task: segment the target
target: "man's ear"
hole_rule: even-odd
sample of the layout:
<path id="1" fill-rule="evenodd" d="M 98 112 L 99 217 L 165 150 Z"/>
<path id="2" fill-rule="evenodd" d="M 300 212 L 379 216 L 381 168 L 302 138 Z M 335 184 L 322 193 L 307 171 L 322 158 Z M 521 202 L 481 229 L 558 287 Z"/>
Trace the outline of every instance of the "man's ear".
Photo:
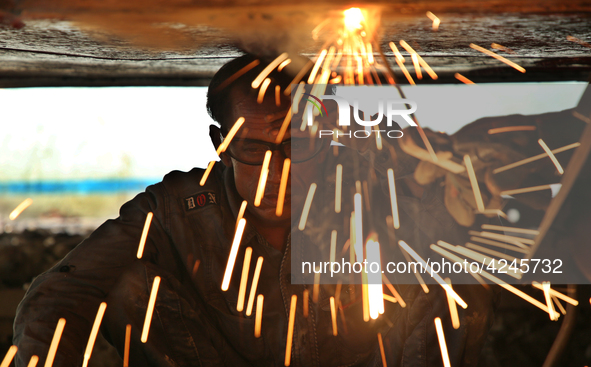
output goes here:
<path id="1" fill-rule="evenodd" d="M 210 125 L 209 134 L 211 140 L 217 152 L 218 147 L 220 146 L 222 141 L 221 138 L 221 132 L 220 128 L 214 125 Z M 227 167 L 231 167 L 232 163 L 231 159 L 229 155 L 225 153 L 220 153 L 220 157 L 222 161 Z"/>

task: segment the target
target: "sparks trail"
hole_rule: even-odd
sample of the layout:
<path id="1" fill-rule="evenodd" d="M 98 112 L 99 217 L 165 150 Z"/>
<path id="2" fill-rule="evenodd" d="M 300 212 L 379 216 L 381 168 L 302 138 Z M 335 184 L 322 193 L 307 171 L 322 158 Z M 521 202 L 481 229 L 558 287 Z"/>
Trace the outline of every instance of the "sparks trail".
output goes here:
<path id="1" fill-rule="evenodd" d="M 14 220 L 27 208 L 34 202 L 31 198 L 27 198 L 22 202 L 9 214 L 9 218 L 10 220 Z"/>
<path id="2" fill-rule="evenodd" d="M 151 291 L 143 327 L 141 337 L 141 342 L 146 343 L 148 339 L 150 326 L 151 324 L 154 309 L 158 291 L 161 279 L 158 275 L 154 279 Z"/>
<path id="3" fill-rule="evenodd" d="M 470 47 L 485 54 L 505 63 L 506 64 L 514 68 L 524 74 L 526 70 L 522 67 L 515 63 L 495 53 L 472 43 L 471 42 Z"/>

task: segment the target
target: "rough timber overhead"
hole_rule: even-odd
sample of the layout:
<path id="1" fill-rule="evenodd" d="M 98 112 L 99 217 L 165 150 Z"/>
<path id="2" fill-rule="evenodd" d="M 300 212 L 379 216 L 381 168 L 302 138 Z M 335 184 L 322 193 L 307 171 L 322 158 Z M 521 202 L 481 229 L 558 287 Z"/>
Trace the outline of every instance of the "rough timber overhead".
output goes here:
<path id="1" fill-rule="evenodd" d="M 232 2 L 164 1 L 14 0 L 0 0 L 0 87 L 82 85 L 206 85 L 213 74 L 222 64 L 246 50 L 271 55 L 285 51 L 313 57 L 323 43 L 322 37 L 317 41 L 312 40 L 311 31 L 326 18 L 338 14 L 347 7 L 335 1 L 313 2 L 305 0 L 297 4 L 277 5 L 269 1 Z M 371 8 L 381 8 L 380 45 L 388 61 L 398 75 L 397 67 L 388 43 L 405 40 L 415 48 L 440 76 L 438 82 L 458 82 L 453 75 L 458 72 L 477 82 L 511 81 L 588 80 L 591 72 L 591 3 L 582 1 L 569 2 L 549 1 L 490 1 L 458 1 L 403 1 L 366 4 Z M 515 53 L 499 52 L 528 70 L 523 74 L 490 57 L 470 48 L 470 42 L 489 49 L 493 41 L 508 48 Z M 442 19 L 438 32 L 431 30 L 431 20 L 424 15 L 428 9 Z M 567 36 L 577 37 L 579 43 L 567 40 Z"/>

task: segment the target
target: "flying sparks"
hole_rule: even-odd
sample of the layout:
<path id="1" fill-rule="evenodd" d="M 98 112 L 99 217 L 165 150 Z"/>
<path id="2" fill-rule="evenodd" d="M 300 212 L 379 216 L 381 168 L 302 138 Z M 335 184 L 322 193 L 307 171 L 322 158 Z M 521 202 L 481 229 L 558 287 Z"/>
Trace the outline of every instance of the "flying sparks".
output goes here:
<path id="1" fill-rule="evenodd" d="M 216 153 L 218 156 L 222 153 L 225 152 L 229 145 L 240 128 L 241 128 L 245 121 L 244 117 L 239 117 L 230 130 L 216 151 Z M 205 181 L 202 178 L 203 184 L 201 184 L 202 187 Z M 206 175 L 203 176 L 206 178 Z M 209 168 L 208 166 L 208 170 L 210 170 Z M 209 174 L 208 172 L 207 175 Z"/>
<path id="2" fill-rule="evenodd" d="M 392 214 L 393 226 L 396 230 L 400 228 L 400 222 L 398 210 L 396 190 L 395 187 L 395 182 L 393 169 L 389 168 L 387 171 L 389 190 L 391 204 Z"/>
<path id="3" fill-rule="evenodd" d="M 316 183 L 312 183 L 310 186 L 305 202 L 302 214 L 299 222 L 298 229 L 302 231 L 306 228 L 305 227 L 313 199 L 316 188 L 317 187 Z"/>
<path id="4" fill-rule="evenodd" d="M 255 319 L 255 327 L 254 334 L 255 338 L 259 338 L 261 336 L 262 318 L 263 311 L 264 297 L 261 293 L 257 297 L 257 303 Z"/>
<path id="5" fill-rule="evenodd" d="M 66 318 L 59 318 L 50 346 L 44 367 L 52 367 L 55 357 L 59 344 L 66 322 Z"/>
<path id="6" fill-rule="evenodd" d="M 494 175 L 495 174 L 517 167 L 534 161 L 548 157 L 547 153 L 543 153 L 508 165 L 497 168 L 492 171 Z M 577 142 L 576 143 L 570 144 L 566 146 L 552 150 L 550 151 L 555 154 L 579 147 L 581 143 Z"/>
<path id="7" fill-rule="evenodd" d="M 427 17 L 432 20 L 432 27 L 433 31 L 438 31 L 438 30 L 440 23 L 440 19 L 431 12 L 427 10 L 426 15 Z"/>
<path id="8" fill-rule="evenodd" d="M 335 299 L 334 297 L 330 297 L 330 307 L 332 324 L 332 328 L 333 336 L 337 336 L 338 334 L 337 321 L 335 303 Z"/>
<path id="9" fill-rule="evenodd" d="M 265 154 L 262 166 L 254 202 L 254 206 L 256 207 L 260 206 L 262 199 L 263 198 L 269 171 L 269 165 L 272 157 L 272 153 L 269 149 Z"/>
<path id="10" fill-rule="evenodd" d="M 456 303 L 452 296 L 448 293 L 446 291 L 446 296 L 448 301 L 448 305 L 450 312 L 450 316 L 452 321 L 452 325 L 454 329 L 459 329 L 460 325 L 460 322 L 457 308 Z M 445 281 L 450 285 L 448 286 L 452 287 L 450 278 L 446 278 Z"/>
<path id="11" fill-rule="evenodd" d="M 291 165 L 291 161 L 289 158 L 285 158 L 283 166 L 279 190 L 276 208 L 276 216 L 281 217 L 283 214 L 283 209 L 285 201 L 285 197 L 286 193 L 290 170 Z"/>
<path id="12" fill-rule="evenodd" d="M 271 82 L 270 78 L 266 78 L 263 82 L 259 90 L 257 98 L 257 102 L 258 104 L 262 104 L 264 97 L 269 86 Z"/>
<path id="13" fill-rule="evenodd" d="M 306 288 L 303 292 L 303 316 L 307 318 L 308 317 L 309 309 L 309 290 L 307 289 Z"/>
<path id="14" fill-rule="evenodd" d="M 488 130 L 488 134 L 492 135 L 495 134 L 508 132 L 525 131 L 534 131 L 536 130 L 536 126 L 529 125 L 526 125 L 522 126 L 508 126 L 504 127 L 494 128 Z"/>
<path id="15" fill-rule="evenodd" d="M 210 174 L 213 167 L 216 162 L 214 161 L 210 161 L 207 168 L 202 177 L 200 181 L 200 186 L 204 186 L 209 175 Z"/>
<path id="16" fill-rule="evenodd" d="M 150 327 L 154 309 L 158 291 L 161 279 L 158 275 L 154 279 L 151 290 L 147 309 L 141 336 L 141 342 L 146 343 L 148 339 Z"/>
<path id="17" fill-rule="evenodd" d="M 230 253 L 223 280 L 221 288 L 223 292 L 228 290 L 230 281 L 239 247 L 242 237 L 246 223 L 246 219 L 241 218 L 236 229 Z"/>
<path id="18" fill-rule="evenodd" d="M 469 155 L 465 154 L 464 157 L 464 161 L 469 178 L 471 184 L 477 207 L 478 212 L 483 212 L 485 208 L 477 179 L 475 173 L 471 160 Z"/>
<path id="19" fill-rule="evenodd" d="M 39 360 L 39 357 L 37 355 L 33 355 L 30 360 L 27 366 L 28 367 L 36 367 Z"/>
<path id="20" fill-rule="evenodd" d="M 293 294 L 291 298 L 290 310 L 289 314 L 288 329 L 286 345 L 285 360 L 284 366 L 290 366 L 291 360 L 292 343 L 294 327 L 297 301 L 297 295 Z"/>
<path id="21" fill-rule="evenodd" d="M 137 258 L 140 259 L 142 258 L 144 249 L 148 234 L 151 222 L 153 217 L 153 213 L 149 212 L 147 215 L 140 240 L 139 246 L 138 247 Z"/>
<path id="22" fill-rule="evenodd" d="M 245 253 L 242 272 L 237 303 L 237 311 L 240 312 L 243 310 L 246 293 L 246 287 L 247 285 L 250 266 L 250 262 L 252 254 L 252 248 L 247 246 Z"/>
<path id="23" fill-rule="evenodd" d="M 455 73 L 454 76 L 457 79 L 462 82 L 466 84 L 475 84 L 475 83 L 466 77 L 458 73 Z"/>
<path id="24" fill-rule="evenodd" d="M 558 320 L 559 316 L 557 312 L 555 311 L 549 290 L 550 290 L 550 283 L 548 282 L 543 282 L 542 285 L 547 307 L 548 307 L 548 313 L 551 320 L 554 321 Z"/>
<path id="25" fill-rule="evenodd" d="M 256 292 L 261 271 L 263 262 L 263 257 L 259 255 L 255 269 L 248 302 L 246 312 L 246 316 L 250 316 L 251 315 L 254 303 Z"/>
<path id="26" fill-rule="evenodd" d="M 100 305 L 95 318 L 85 352 L 84 354 L 83 367 L 88 367 L 88 362 L 92 354 L 92 352 L 101 323 L 107 306 L 106 302 L 102 302 Z"/>
<path id="27" fill-rule="evenodd" d="M 450 361 L 446 344 L 445 336 L 443 330 L 441 319 L 438 317 L 434 319 L 434 320 L 441 352 L 444 367 L 451 367 L 451 365 Z"/>
<path id="28" fill-rule="evenodd" d="M 16 345 L 12 345 L 8 350 L 4 358 L 0 364 L 0 367 L 9 367 L 13 359 L 17 352 L 18 348 Z"/>
<path id="29" fill-rule="evenodd" d="M 480 46 L 471 43 L 470 46 L 472 48 L 483 53 L 496 59 L 514 68 L 522 73 L 525 73 L 526 71 L 524 68 L 513 62 L 509 60 L 504 57 L 499 55 Z"/>
<path id="30" fill-rule="evenodd" d="M 370 269 L 368 276 L 368 290 L 369 312 L 371 318 L 375 320 L 379 315 L 384 313 L 383 284 L 380 269 L 375 273 Z M 367 262 L 371 264 L 375 263 L 381 266 L 380 243 L 371 239 L 366 242 Z"/>
<path id="31" fill-rule="evenodd" d="M 387 366 L 387 362 L 384 349 L 382 337 L 381 333 L 379 333 L 377 334 L 378 338 L 378 345 L 379 345 L 382 362 L 383 367 L 385 367 Z"/>
<path id="32" fill-rule="evenodd" d="M 340 213 L 341 209 L 342 187 L 342 173 L 343 167 L 340 163 L 336 167 L 335 191 L 335 211 L 336 213 Z"/>
<path id="33" fill-rule="evenodd" d="M 27 198 L 22 202 L 9 214 L 9 218 L 10 220 L 14 220 L 27 208 L 34 202 L 31 198 Z"/>
<path id="34" fill-rule="evenodd" d="M 538 142 L 543 149 L 551 160 L 555 166 L 557 170 L 561 175 L 565 173 L 561 165 L 555 156 L 546 144 L 542 139 L 539 139 Z"/>
<path id="35" fill-rule="evenodd" d="M 427 263 L 407 244 L 404 241 L 400 240 L 399 245 L 411 256 L 417 261 L 421 263 L 428 273 L 433 274 L 433 277 L 453 298 L 462 308 L 466 309 L 468 305 L 464 301 L 438 274 L 433 272 Z"/>
<path id="36" fill-rule="evenodd" d="M 280 55 L 274 60 L 266 66 L 263 70 L 253 81 L 251 85 L 253 89 L 259 88 L 259 87 L 264 80 L 270 73 L 284 61 L 289 58 L 287 53 L 283 53 Z"/>
<path id="37" fill-rule="evenodd" d="M 551 190 L 552 189 L 552 185 L 548 184 L 549 185 L 542 185 L 524 188 L 509 190 L 501 191 L 500 195 L 512 196 L 512 195 L 525 193 L 539 191 L 547 190 Z"/>
<path id="38" fill-rule="evenodd" d="M 126 326 L 125 343 L 124 348 L 123 367 L 129 367 L 130 344 L 131 338 L 131 331 L 132 327 L 131 324 L 127 324 Z"/>

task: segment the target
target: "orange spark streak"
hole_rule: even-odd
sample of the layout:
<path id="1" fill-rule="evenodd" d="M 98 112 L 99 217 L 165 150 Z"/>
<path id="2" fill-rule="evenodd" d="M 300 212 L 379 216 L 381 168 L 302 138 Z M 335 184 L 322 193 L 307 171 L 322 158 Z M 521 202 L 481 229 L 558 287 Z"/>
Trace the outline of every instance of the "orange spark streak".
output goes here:
<path id="1" fill-rule="evenodd" d="M 320 272 L 314 274 L 314 281 L 313 290 L 312 301 L 315 303 L 319 302 L 318 301 L 319 294 L 320 278 Z"/>
<path id="2" fill-rule="evenodd" d="M 242 237 L 246 223 L 246 219 L 241 218 L 236 229 L 236 230 L 226 268 L 221 288 L 223 292 L 228 290 L 230 281 L 239 247 Z"/>
<path id="3" fill-rule="evenodd" d="M 335 230 L 334 229 L 331 233 L 330 256 L 330 261 L 331 263 L 335 262 L 336 256 L 336 249 L 337 235 L 337 231 Z"/>
<path id="4" fill-rule="evenodd" d="M 291 85 L 300 83 L 300 82 L 302 78 L 314 64 L 312 61 L 308 61 L 306 64 L 298 73 L 294 78 L 290 84 L 284 91 L 284 96 L 289 96 L 291 93 Z"/>
<path id="5" fill-rule="evenodd" d="M 252 253 L 252 247 L 246 247 L 241 278 L 237 303 L 237 311 L 240 312 L 244 309 L 244 304 L 246 293 L 246 288 L 248 280 L 249 271 Z"/>
<path id="6" fill-rule="evenodd" d="M 483 231 L 485 232 L 469 231 L 470 235 L 480 236 L 500 240 L 505 242 L 510 243 L 522 248 L 527 249 L 526 244 L 531 245 L 535 244 L 533 240 L 520 237 L 510 236 L 508 235 L 489 232 Z"/>
<path id="7" fill-rule="evenodd" d="M 323 49 L 319 55 L 316 61 L 307 81 L 308 84 L 313 84 L 321 64 L 326 56 L 328 52 L 328 50 L 327 49 Z"/>
<path id="8" fill-rule="evenodd" d="M 291 116 L 292 108 L 290 107 L 283 122 L 279 132 L 277 135 L 275 142 L 276 144 L 280 144 L 282 142 L 288 127 L 289 127 L 291 120 Z"/>
<path id="9" fill-rule="evenodd" d="M 367 280 L 367 276 L 366 274 L 362 274 L 362 296 L 363 318 L 364 322 L 368 322 L 370 318 L 369 302 L 368 287 Z"/>
<path id="10" fill-rule="evenodd" d="M 551 294 L 551 299 L 553 300 L 555 304 L 560 310 L 563 315 L 566 315 L 566 311 L 559 300 L 558 299 L 558 298 L 552 295 Z"/>
<path id="11" fill-rule="evenodd" d="M 254 202 L 254 206 L 256 207 L 260 206 L 262 199 L 263 198 L 269 171 L 269 166 L 272 155 L 272 153 L 269 149 L 268 151 L 266 151 L 262 166 L 259 180 L 255 198 Z"/>
<path id="12" fill-rule="evenodd" d="M 52 367 L 59 344 L 66 322 L 66 319 L 60 318 L 57 324 L 50 346 L 44 367 Z"/>
<path id="13" fill-rule="evenodd" d="M 146 242 L 150 226 L 153 216 L 153 212 L 148 212 L 143 229 L 139 245 L 138 247 L 137 258 L 140 259 L 142 258 L 144 249 L 145 247 L 145 242 Z"/>
<path id="14" fill-rule="evenodd" d="M 420 69 L 419 58 L 419 57 L 415 50 L 403 40 L 400 40 L 400 45 L 410 54 L 413 64 L 417 78 L 420 80 L 422 79 L 422 74 Z"/>
<path id="15" fill-rule="evenodd" d="M 437 74 L 433 71 L 433 70 L 427 63 L 420 55 L 416 54 L 418 59 L 418 61 L 421 67 L 423 67 L 425 70 L 433 80 L 437 80 L 438 78 Z"/>
<path id="16" fill-rule="evenodd" d="M 335 303 L 335 299 L 334 297 L 330 297 L 330 309 L 331 313 L 332 325 L 333 336 L 337 336 L 338 334 L 336 312 Z"/>
<path id="17" fill-rule="evenodd" d="M 561 299 L 573 305 L 574 306 L 578 306 L 579 302 L 578 301 L 559 292 L 551 288 L 550 289 L 549 291 L 551 295 Z M 543 290 L 543 286 L 539 283 L 534 281 L 532 284 L 533 286 L 534 287 L 538 289 Z"/>
<path id="18" fill-rule="evenodd" d="M 266 78 L 263 82 L 259 90 L 257 98 L 257 103 L 260 104 L 263 102 L 266 91 L 271 82 L 272 81 L 268 78 Z"/>
<path id="19" fill-rule="evenodd" d="M 402 298 L 388 279 L 385 275 L 386 274 L 382 274 L 382 277 L 383 281 L 394 296 L 402 308 L 406 308 L 406 304 L 405 302 Z"/>
<path id="20" fill-rule="evenodd" d="M 263 309 L 264 297 L 261 293 L 257 297 L 257 305 L 255 319 L 255 327 L 254 334 L 255 338 L 259 338 L 261 336 L 262 318 Z"/>
<path id="21" fill-rule="evenodd" d="M 433 272 L 426 262 L 407 244 L 404 241 L 400 240 L 399 245 L 411 256 L 417 261 L 421 263 L 428 273 L 433 273 L 432 277 L 445 289 L 462 308 L 466 309 L 467 305 L 459 295 L 441 278 L 438 274 Z"/>
<path id="22" fill-rule="evenodd" d="M 486 244 L 493 246 L 502 248 L 517 252 L 524 253 L 529 253 L 529 250 L 527 249 L 522 248 L 509 245 L 495 241 L 486 239 L 485 238 L 475 237 L 475 236 L 470 238 L 470 241 L 474 241 Z"/>
<path id="23" fill-rule="evenodd" d="M 281 105 L 281 87 L 278 85 L 276 85 L 275 88 L 275 102 L 278 107 Z"/>
<path id="24" fill-rule="evenodd" d="M 460 321 L 459 319 L 457 307 L 455 301 L 451 296 L 450 294 L 446 292 L 447 299 L 450 312 L 450 316 L 452 321 L 452 325 L 454 329 L 458 329 L 460 326 Z M 445 280 L 450 286 L 451 288 L 451 280 L 447 277 Z"/>
<path id="25" fill-rule="evenodd" d="M 125 343 L 124 350 L 123 367 L 129 367 L 129 358 L 130 350 L 131 330 L 132 326 L 129 324 L 126 325 Z"/>
<path id="26" fill-rule="evenodd" d="M 549 311 L 548 312 L 549 316 L 552 321 L 556 321 L 557 320 L 559 316 L 554 309 L 553 303 L 551 299 L 549 290 L 550 288 L 550 283 L 548 282 L 543 282 L 542 285 L 547 306 Z"/>
<path id="27" fill-rule="evenodd" d="M 522 126 L 511 126 L 496 128 L 490 129 L 488 130 L 488 134 L 495 134 L 507 132 L 524 131 L 532 131 L 536 130 L 536 126 L 526 125 Z"/>
<path id="28" fill-rule="evenodd" d="M 27 198 L 21 203 L 10 213 L 9 218 L 10 220 L 14 220 L 27 208 L 31 205 L 33 201 L 31 198 Z"/>
<path id="29" fill-rule="evenodd" d="M 540 154 L 505 166 L 497 168 L 492 171 L 494 175 L 495 174 L 517 167 L 546 157 L 549 156 L 545 153 Z M 555 154 L 566 151 L 580 146 L 580 142 L 577 142 L 572 144 L 555 149 L 551 151 L 554 155 Z"/>
<path id="30" fill-rule="evenodd" d="M 357 261 L 362 262 L 363 260 L 363 232 L 362 225 L 363 221 L 362 218 L 363 214 L 362 213 L 361 194 L 357 193 L 354 196 L 354 203 L 355 225 L 355 242 L 354 244 L 355 248 L 355 252 L 357 259 Z"/>
<path id="31" fill-rule="evenodd" d="M 500 50 L 509 53 L 514 54 L 516 53 L 512 50 L 502 45 L 496 43 L 492 43 L 491 46 L 491 48 Z"/>
<path id="32" fill-rule="evenodd" d="M 276 208 L 276 216 L 280 217 L 283 213 L 283 209 L 285 198 L 287 185 L 289 176 L 291 161 L 289 158 L 285 158 L 283 166 L 282 173 Z"/>
<path id="33" fill-rule="evenodd" d="M 370 271 L 368 275 L 368 302 L 370 317 L 375 320 L 379 315 L 384 313 L 383 288 L 382 278 L 381 274 L 375 274 Z M 369 264 L 374 262 L 381 265 L 380 246 L 379 242 L 371 240 L 367 241 L 366 246 L 367 260 Z"/>
<path id="34" fill-rule="evenodd" d="M 397 202 L 397 198 L 395 186 L 395 182 L 393 169 L 389 168 L 387 172 L 391 205 L 393 222 L 393 226 L 396 230 L 400 228 L 400 223 Z"/>
<path id="35" fill-rule="evenodd" d="M 398 303 L 397 299 L 394 297 L 390 296 L 386 294 L 382 294 L 384 300 L 386 300 L 392 303 Z"/>
<path id="36" fill-rule="evenodd" d="M 471 42 L 470 47 L 485 54 L 505 63 L 510 66 L 514 68 L 524 74 L 526 70 L 522 67 L 515 63 L 495 53 L 472 43 Z"/>
<path id="37" fill-rule="evenodd" d="M 255 297 L 261 270 L 262 268 L 263 261 L 263 257 L 259 255 L 255 269 L 248 302 L 246 312 L 246 316 L 250 316 L 253 310 Z"/>
<path id="38" fill-rule="evenodd" d="M 413 53 L 412 55 L 411 53 L 411 60 L 412 60 L 416 75 L 417 79 L 421 80 L 422 78 L 422 73 L 420 67 L 419 60 L 418 62 L 417 54 Z"/>
<path id="39" fill-rule="evenodd" d="M 302 231 L 305 229 L 305 224 L 306 226 L 307 219 L 311 206 L 314 194 L 317 186 L 316 183 L 312 183 L 310 186 L 306 199 L 303 210 L 302 215 L 299 222 L 298 229 Z"/>
<path id="40" fill-rule="evenodd" d="M 499 209 L 485 209 L 481 214 L 494 214 L 503 218 L 508 219 L 507 215 L 501 210 Z"/>
<path id="41" fill-rule="evenodd" d="M 590 118 L 583 115 L 576 111 L 573 111 L 573 116 L 589 124 L 591 124 L 591 120 Z"/>
<path id="42" fill-rule="evenodd" d="M 342 172 L 343 168 L 341 164 L 338 164 L 336 167 L 335 191 L 335 212 L 340 214 L 341 210 L 342 187 Z"/>
<path id="43" fill-rule="evenodd" d="M 475 84 L 474 82 L 462 75 L 458 73 L 455 73 L 454 76 L 457 79 L 466 84 Z"/>
<path id="44" fill-rule="evenodd" d="M 281 72 L 285 66 L 286 67 L 289 63 L 290 64 L 292 60 L 291 59 L 287 59 L 285 60 L 280 64 L 279 65 L 277 68 L 278 71 Z"/>
<path id="45" fill-rule="evenodd" d="M 276 59 L 266 66 L 263 70 L 253 81 L 251 85 L 253 89 L 255 89 L 259 87 L 263 81 L 271 72 L 274 69 L 279 65 L 285 60 L 289 57 L 287 53 L 281 53 L 283 54 L 279 55 Z"/>
<path id="46" fill-rule="evenodd" d="M 394 42 L 390 42 L 389 45 L 392 50 L 394 54 L 396 59 L 403 63 L 405 62 L 405 60 L 401 53 L 399 51 L 397 47 Z"/>
<path id="47" fill-rule="evenodd" d="M 9 367 L 9 366 L 12 361 L 14 357 L 17 352 L 18 348 L 16 345 L 12 345 L 8 350 L 4 358 L 0 364 L 0 367 Z"/>
<path id="48" fill-rule="evenodd" d="M 146 343 L 148 339 L 149 331 L 153 314 L 159 286 L 161 279 L 159 276 L 156 276 L 153 283 L 148 304 L 142 332 L 141 337 L 141 342 Z"/>
<path id="49" fill-rule="evenodd" d="M 415 85 L 415 83 L 410 74 L 406 68 L 398 58 L 395 58 L 396 61 L 403 73 L 411 85 Z"/>
<path id="50" fill-rule="evenodd" d="M 434 320 L 438 338 L 439 343 L 444 367 L 451 367 L 451 365 L 449 357 L 444 334 L 441 319 L 438 317 L 434 319 Z"/>
<path id="51" fill-rule="evenodd" d="M 303 292 L 303 316 L 307 318 L 308 317 L 309 309 L 309 290 L 307 289 L 306 288 Z"/>
<path id="52" fill-rule="evenodd" d="M 424 292 L 425 293 L 429 293 L 429 289 L 427 286 L 419 273 L 420 272 L 413 272 L 413 273 L 421 286 Z M 412 260 L 410 256 L 407 252 L 403 251 L 402 252 L 403 255 L 409 264 Z"/>
<path id="53" fill-rule="evenodd" d="M 242 204 L 241 204 L 237 218 L 236 225 L 236 229 L 238 225 L 240 220 L 241 219 L 243 218 L 247 205 L 247 201 L 245 200 L 243 200 Z"/>
<path id="54" fill-rule="evenodd" d="M 239 117 L 230 130 L 225 138 L 216 151 L 216 154 L 219 156 L 222 152 L 226 152 L 225 151 L 238 131 L 245 121 L 244 117 Z M 201 184 L 202 187 L 205 181 L 202 179 L 203 184 Z M 205 174 L 204 177 L 208 177 Z M 206 174 L 208 174 L 207 171 Z"/>
<path id="55" fill-rule="evenodd" d="M 200 186 L 203 186 L 205 183 L 213 167 L 216 162 L 214 161 L 210 161 L 206 170 L 203 175 L 201 180 L 200 181 Z"/>
<path id="56" fill-rule="evenodd" d="M 546 144 L 542 139 L 539 139 L 538 142 L 552 161 L 555 166 L 557 170 L 561 175 L 565 173 L 561 165 L 555 156 Z"/>
<path id="57" fill-rule="evenodd" d="M 260 59 L 259 61 L 258 59 L 253 61 L 241 69 L 223 82 L 217 87 L 215 88 L 214 93 L 216 93 L 227 87 L 230 84 L 238 78 L 243 75 L 250 70 L 260 64 Z"/>
<path id="58" fill-rule="evenodd" d="M 483 212 L 485 208 L 477 179 L 475 173 L 471 160 L 469 155 L 465 154 L 464 157 L 464 161 L 468 175 L 469 177 L 478 211 Z"/>
<path id="59" fill-rule="evenodd" d="M 28 367 L 36 367 L 39 360 L 39 357 L 37 355 L 33 355 L 30 360 L 27 366 Z"/>
<path id="60" fill-rule="evenodd" d="M 84 355 L 83 366 L 84 367 L 88 366 L 88 362 L 91 356 L 92 352 L 96 339 L 107 305 L 104 301 L 100 305 L 95 318 L 90 335 L 86 348 Z"/>
<path id="61" fill-rule="evenodd" d="M 438 31 L 438 30 L 440 23 L 440 19 L 431 12 L 429 11 L 426 12 L 427 17 L 433 21 L 432 26 L 433 31 Z"/>
<path id="62" fill-rule="evenodd" d="M 545 190 L 550 189 L 551 189 L 551 185 L 542 185 L 538 186 L 523 188 L 518 189 L 501 191 L 500 195 L 505 195 L 509 196 L 517 194 L 532 192 Z"/>
<path id="63" fill-rule="evenodd" d="M 297 300 L 297 295 L 293 294 L 291 298 L 290 312 L 289 315 L 288 332 L 287 337 L 285 357 L 285 361 L 284 366 L 290 366 L 291 358 L 292 344 L 293 334 L 295 319 L 295 315 Z"/>
<path id="64" fill-rule="evenodd" d="M 485 230 L 494 230 L 512 233 L 517 233 L 533 235 L 538 235 L 539 231 L 537 230 L 520 228 L 503 226 L 492 225 L 486 224 L 484 224 L 480 227 Z"/>
<path id="65" fill-rule="evenodd" d="M 567 35 L 566 39 L 569 41 L 575 42 L 585 47 L 591 48 L 591 45 L 588 43 L 580 39 L 570 35 Z"/>
<path id="66" fill-rule="evenodd" d="M 382 337 L 381 333 L 379 333 L 377 334 L 378 338 L 378 342 L 380 350 L 381 357 L 382 359 L 382 363 L 383 367 L 387 367 L 387 362 L 384 349 Z"/>
<path id="67" fill-rule="evenodd" d="M 466 242 L 466 247 L 477 251 L 483 253 L 494 256 L 496 257 L 505 259 L 511 262 L 515 260 L 515 261 L 518 260 L 514 257 L 497 251 L 493 250 L 477 245 L 468 242 L 467 244 Z"/>
<path id="68" fill-rule="evenodd" d="M 538 301 L 532 297 L 523 292 L 508 284 L 504 281 L 494 276 L 483 270 L 483 271 L 479 273 L 482 276 L 499 285 L 509 291 L 529 302 L 535 306 L 543 310 L 544 312 L 548 312 L 548 309 L 546 305 Z M 450 253 L 442 248 L 436 245 L 431 245 L 430 248 L 440 254 L 457 263 L 462 263 L 464 260 Z"/>

